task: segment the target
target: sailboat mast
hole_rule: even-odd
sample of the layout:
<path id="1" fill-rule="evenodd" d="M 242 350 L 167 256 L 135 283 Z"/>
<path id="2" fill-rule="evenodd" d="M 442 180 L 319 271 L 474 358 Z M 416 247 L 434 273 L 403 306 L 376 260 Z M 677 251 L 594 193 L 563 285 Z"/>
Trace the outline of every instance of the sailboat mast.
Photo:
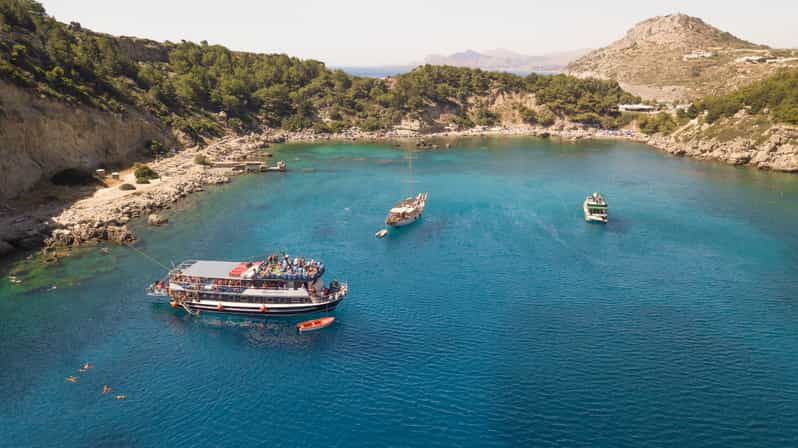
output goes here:
<path id="1" fill-rule="evenodd" d="M 412 151 L 409 155 L 409 196 L 412 197 L 413 193 L 413 175 L 412 164 L 413 156 Z"/>

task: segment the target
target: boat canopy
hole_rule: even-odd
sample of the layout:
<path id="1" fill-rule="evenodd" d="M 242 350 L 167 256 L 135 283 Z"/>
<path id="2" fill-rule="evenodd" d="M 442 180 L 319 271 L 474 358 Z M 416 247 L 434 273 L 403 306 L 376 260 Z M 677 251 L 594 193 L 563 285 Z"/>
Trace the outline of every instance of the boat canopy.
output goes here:
<path id="1" fill-rule="evenodd" d="M 190 277 L 199 278 L 234 280 L 250 280 L 313 281 L 321 277 L 325 271 L 325 265 L 319 262 L 309 263 L 301 267 L 290 264 L 262 262 L 238 262 L 201 260 L 197 261 L 184 262 L 173 271 L 173 275 L 186 278 Z"/>
<path id="2" fill-rule="evenodd" d="M 416 207 L 398 207 L 390 209 L 390 213 L 400 214 L 403 213 L 410 213 L 416 210 Z"/>

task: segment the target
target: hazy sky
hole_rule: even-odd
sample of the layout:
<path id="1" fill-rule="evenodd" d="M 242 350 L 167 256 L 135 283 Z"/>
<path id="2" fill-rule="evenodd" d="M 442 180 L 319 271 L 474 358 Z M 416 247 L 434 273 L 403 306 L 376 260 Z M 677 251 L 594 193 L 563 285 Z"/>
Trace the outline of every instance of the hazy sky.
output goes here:
<path id="1" fill-rule="evenodd" d="M 633 24 L 650 16 L 681 12 L 700 17 L 711 24 L 747 40 L 779 47 L 798 47 L 798 0 L 631 0 L 609 1 L 583 0 L 499 0 L 481 1 L 459 0 L 403 0 L 390 2 L 375 0 L 261 0 L 190 1 L 183 0 L 42 0 L 49 14 L 64 22 L 76 21 L 93 30 L 121 35 L 131 35 L 161 40 L 205 40 L 239 50 L 288 53 L 293 56 L 319 59 L 330 65 L 374 65 L 403 64 L 421 60 L 429 53 L 449 53 L 466 49 L 483 50 L 505 48 L 530 54 L 603 46 L 620 37 Z"/>

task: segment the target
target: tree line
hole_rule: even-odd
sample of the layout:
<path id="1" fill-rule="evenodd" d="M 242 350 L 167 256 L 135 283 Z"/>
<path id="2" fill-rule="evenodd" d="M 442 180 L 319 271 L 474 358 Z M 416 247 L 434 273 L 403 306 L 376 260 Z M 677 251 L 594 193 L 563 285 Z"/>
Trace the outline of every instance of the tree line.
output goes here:
<path id="1" fill-rule="evenodd" d="M 526 76 L 446 66 L 421 66 L 408 73 L 387 79 L 355 77 L 338 70 L 330 70 L 320 61 L 299 59 L 280 54 L 258 54 L 235 52 L 222 46 L 187 42 L 167 43 L 168 61 L 131 61 L 114 38 L 82 29 L 79 24 L 63 24 L 48 16 L 40 4 L 32 0 L 0 0 L 0 77 L 58 99 L 85 104 L 120 113 L 130 106 L 148 111 L 172 126 L 196 137 L 219 134 L 223 125 L 243 130 L 260 124 L 292 130 L 312 128 L 326 133 L 354 126 L 367 130 L 387 129 L 406 118 L 422 119 L 432 111 L 447 112 L 454 123 L 463 127 L 495 124 L 499 117 L 489 110 L 485 98 L 492 95 L 533 93 L 539 106 L 537 111 L 525 108 L 519 110 L 524 120 L 531 123 L 551 124 L 557 117 L 565 117 L 591 126 L 616 127 L 622 123 L 616 108 L 618 103 L 640 101 L 611 81 L 580 79 L 564 75 L 547 76 L 534 74 Z"/>
<path id="2" fill-rule="evenodd" d="M 754 114 L 769 114 L 775 122 L 798 125 L 798 69 L 785 69 L 768 78 L 756 82 L 725 95 L 707 97 L 695 104 L 691 113 L 705 112 L 705 121 L 713 123 L 721 118 L 733 116 L 743 109 L 747 109 Z"/>

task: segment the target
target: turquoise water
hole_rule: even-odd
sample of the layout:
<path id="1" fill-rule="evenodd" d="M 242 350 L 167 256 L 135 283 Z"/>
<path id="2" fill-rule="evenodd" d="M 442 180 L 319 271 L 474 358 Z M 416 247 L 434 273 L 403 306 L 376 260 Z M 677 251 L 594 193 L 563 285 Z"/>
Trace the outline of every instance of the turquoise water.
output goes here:
<path id="1" fill-rule="evenodd" d="M 345 145 L 287 146 L 276 155 L 289 161 L 290 173 L 246 177 L 203 194 L 162 229 L 141 228 L 138 248 L 161 261 L 189 258 L 243 259 L 276 248 L 325 260 L 329 277 L 349 281 L 351 293 L 335 313 L 339 321 L 323 331 L 298 336 L 293 326 L 300 318 L 256 320 L 205 315 L 197 319 L 153 302 L 142 291 L 163 269 L 134 251 L 119 247 L 74 258 L 18 286 L 0 282 L 0 446 L 514 446 L 613 447 L 650 446 L 798 447 L 798 177 L 671 158 L 641 146 L 617 142 L 588 142 L 571 145 L 528 139 L 458 141 L 453 150 L 416 153 L 411 184 L 403 151 L 385 146 Z M 374 238 L 388 208 L 411 189 L 430 192 L 424 220 L 381 240 Z M 610 201 L 611 221 L 607 226 L 585 224 L 580 210 L 584 196 L 597 189 Z M 48 283 L 32 291 L 22 289 L 33 280 Z M 77 372 L 85 361 L 95 366 L 86 373 Z M 113 387 L 111 394 L 101 395 L 103 384 Z"/>

